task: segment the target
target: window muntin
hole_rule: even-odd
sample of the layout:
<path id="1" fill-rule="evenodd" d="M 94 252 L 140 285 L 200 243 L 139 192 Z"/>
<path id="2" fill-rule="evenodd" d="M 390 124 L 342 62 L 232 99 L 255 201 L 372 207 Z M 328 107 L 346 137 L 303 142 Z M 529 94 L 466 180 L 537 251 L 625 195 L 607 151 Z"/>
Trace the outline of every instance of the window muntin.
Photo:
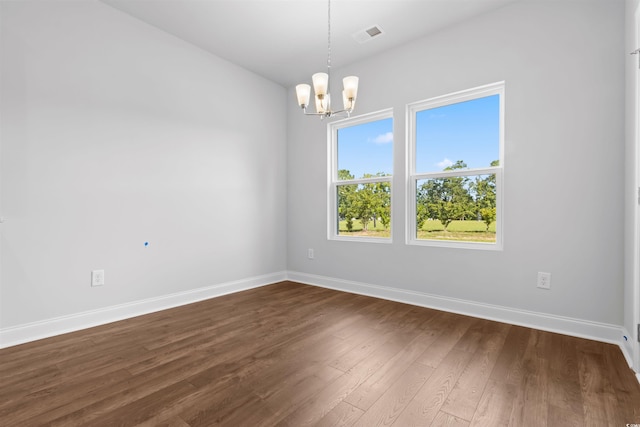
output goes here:
<path id="1" fill-rule="evenodd" d="M 492 249 L 502 249 L 502 194 L 504 103 L 504 83 L 498 83 L 474 89 L 415 103 L 408 106 L 409 146 L 408 237 L 408 243 L 412 244 Z"/>
<path id="2" fill-rule="evenodd" d="M 329 124 L 329 155 L 330 159 L 329 182 L 329 238 L 339 240 L 364 240 L 389 242 L 391 238 L 391 199 L 393 156 L 393 122 L 391 109 L 380 112 L 336 122 Z"/>

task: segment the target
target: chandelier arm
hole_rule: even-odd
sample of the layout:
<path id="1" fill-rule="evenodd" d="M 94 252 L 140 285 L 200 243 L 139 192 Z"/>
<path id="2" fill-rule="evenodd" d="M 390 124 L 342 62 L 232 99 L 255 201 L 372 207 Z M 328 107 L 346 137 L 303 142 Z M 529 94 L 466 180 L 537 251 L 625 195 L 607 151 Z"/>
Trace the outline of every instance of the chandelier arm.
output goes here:
<path id="1" fill-rule="evenodd" d="M 344 116 L 342 117 L 350 117 L 352 110 L 346 109 L 344 109 L 336 111 L 329 111 L 324 113 L 312 112 L 307 112 L 306 108 L 302 108 L 303 112 L 304 115 L 313 116 L 320 116 L 320 118 L 327 118 Z"/>

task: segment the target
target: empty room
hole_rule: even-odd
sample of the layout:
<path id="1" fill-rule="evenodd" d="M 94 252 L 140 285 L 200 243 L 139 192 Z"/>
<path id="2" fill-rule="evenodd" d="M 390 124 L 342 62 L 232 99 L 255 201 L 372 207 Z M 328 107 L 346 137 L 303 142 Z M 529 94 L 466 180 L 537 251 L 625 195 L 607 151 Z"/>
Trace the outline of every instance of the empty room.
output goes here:
<path id="1" fill-rule="evenodd" d="M 548 426 L 640 426 L 640 0 L 0 0 L 0 426 Z"/>

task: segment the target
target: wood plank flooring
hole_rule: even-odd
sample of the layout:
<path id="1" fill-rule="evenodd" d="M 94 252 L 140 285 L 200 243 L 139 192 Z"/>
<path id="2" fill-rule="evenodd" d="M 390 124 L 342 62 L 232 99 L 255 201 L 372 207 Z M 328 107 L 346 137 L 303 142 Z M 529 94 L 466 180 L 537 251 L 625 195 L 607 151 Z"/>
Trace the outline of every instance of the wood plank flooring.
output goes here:
<path id="1" fill-rule="evenodd" d="M 640 387 L 617 346 L 289 282 L 281 283 L 35 342 L 0 350 L 0 426 L 6 426 L 349 426 L 554 426 L 624 426 L 628 423 L 640 423 Z"/>

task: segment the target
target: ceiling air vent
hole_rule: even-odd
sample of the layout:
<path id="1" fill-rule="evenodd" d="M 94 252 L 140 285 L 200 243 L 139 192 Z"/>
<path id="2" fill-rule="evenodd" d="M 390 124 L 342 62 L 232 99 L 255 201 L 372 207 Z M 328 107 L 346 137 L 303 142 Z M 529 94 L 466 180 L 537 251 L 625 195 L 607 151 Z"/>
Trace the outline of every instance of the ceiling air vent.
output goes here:
<path id="1" fill-rule="evenodd" d="M 374 25 L 374 26 L 357 32 L 353 34 L 353 38 L 359 43 L 364 43 L 385 33 L 379 25 Z"/>

